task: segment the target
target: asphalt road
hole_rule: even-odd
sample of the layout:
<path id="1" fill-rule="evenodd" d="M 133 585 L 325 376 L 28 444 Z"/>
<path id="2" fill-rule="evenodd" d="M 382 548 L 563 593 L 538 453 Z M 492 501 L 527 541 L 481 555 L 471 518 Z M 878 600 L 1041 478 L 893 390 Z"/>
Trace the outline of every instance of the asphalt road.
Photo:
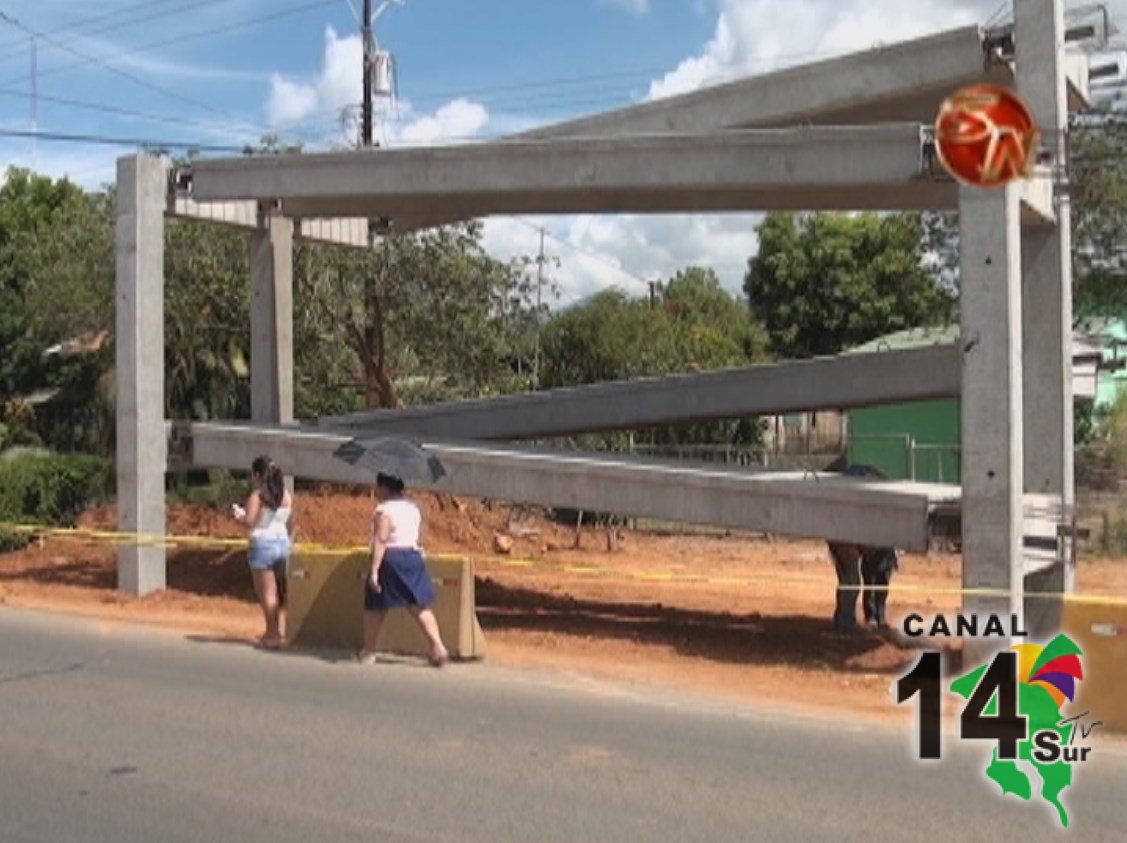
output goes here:
<path id="1" fill-rule="evenodd" d="M 0 609 L 0 841 L 27 841 L 521 841 L 882 841 L 935 839 L 1036 841 L 1063 839 L 1049 807 L 998 796 L 980 773 L 982 748 L 968 752 L 946 741 L 947 761 L 927 767 L 910 758 L 911 738 L 904 728 L 819 721 L 485 665 L 455 665 L 443 671 L 401 664 L 362 666 L 310 656 L 268 654 L 236 645 L 196 641 L 162 632 Z M 1122 841 L 1127 823 L 1127 754 L 1100 745 L 1067 797 L 1074 839 Z"/>

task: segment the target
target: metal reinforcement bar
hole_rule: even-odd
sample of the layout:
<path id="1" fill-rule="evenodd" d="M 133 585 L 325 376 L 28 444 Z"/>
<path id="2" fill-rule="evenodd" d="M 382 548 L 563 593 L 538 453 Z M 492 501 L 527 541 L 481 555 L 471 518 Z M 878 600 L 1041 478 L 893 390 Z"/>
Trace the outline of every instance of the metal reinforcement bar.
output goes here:
<path id="1" fill-rule="evenodd" d="M 403 410 L 372 411 L 317 420 L 319 427 L 358 435 L 398 434 L 403 436 L 487 440 L 526 439 L 824 409 L 843 409 L 959 397 L 961 382 L 961 359 L 957 346 L 947 345 L 916 349 L 840 356 L 695 374 L 617 382 L 509 396 L 490 400 L 449 403 Z"/>

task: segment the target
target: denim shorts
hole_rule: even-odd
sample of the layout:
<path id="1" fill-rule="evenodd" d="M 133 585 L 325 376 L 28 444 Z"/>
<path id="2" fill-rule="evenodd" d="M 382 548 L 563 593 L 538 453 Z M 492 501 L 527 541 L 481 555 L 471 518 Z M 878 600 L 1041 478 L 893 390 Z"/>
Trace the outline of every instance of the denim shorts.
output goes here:
<path id="1" fill-rule="evenodd" d="M 277 563 L 285 561 L 289 557 L 291 550 L 291 544 L 288 537 L 279 537 L 275 538 L 256 538 L 251 540 L 248 557 L 250 567 L 257 570 L 268 570 L 274 567 Z"/>

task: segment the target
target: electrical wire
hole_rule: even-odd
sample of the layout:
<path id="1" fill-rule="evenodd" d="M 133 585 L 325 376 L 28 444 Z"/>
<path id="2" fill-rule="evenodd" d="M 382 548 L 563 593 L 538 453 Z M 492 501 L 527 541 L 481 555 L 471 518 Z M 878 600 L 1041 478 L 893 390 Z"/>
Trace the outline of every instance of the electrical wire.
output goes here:
<path id="1" fill-rule="evenodd" d="M 7 13 L 0 11 L 0 20 L 46 42 L 54 45 L 84 60 L 80 65 L 95 64 L 102 68 L 136 84 L 174 100 L 197 107 L 230 119 L 241 120 L 233 115 L 206 102 L 184 95 L 114 66 L 101 58 L 87 54 L 49 36 L 27 26 Z M 49 71 L 39 76 L 48 75 Z M 57 67 L 54 72 L 60 72 Z"/>
<path id="2" fill-rule="evenodd" d="M 48 142 L 77 143 L 157 149 L 178 149 L 208 152 L 241 154 L 247 151 L 247 146 L 216 144 L 195 141 L 173 140 L 159 140 L 150 138 L 118 137 L 90 134 L 65 133 L 46 131 L 29 131 L 0 128 L 0 138 L 28 139 Z"/>
<path id="3" fill-rule="evenodd" d="M 598 252 L 588 249 L 558 236 L 545 227 L 541 226 L 521 217 L 511 216 L 509 218 L 537 232 L 542 232 L 549 238 L 561 245 L 600 263 L 614 270 L 649 289 L 650 281 L 624 267 L 612 258 Z"/>
<path id="4" fill-rule="evenodd" d="M 153 5 L 150 0 L 92 18 L 64 25 L 53 30 L 52 35 L 57 37 L 61 33 L 69 32 L 76 29 L 83 29 L 82 35 L 68 40 L 73 41 L 92 36 L 137 26 L 144 23 L 197 11 L 205 7 L 234 2 L 236 0 L 198 0 L 194 3 L 182 3 L 171 8 L 162 8 L 147 15 L 131 15 L 125 20 L 95 29 L 85 29 L 89 23 L 114 19 L 138 9 L 146 8 L 152 11 Z M 22 41 L 14 41 L 0 47 L 0 51 L 19 50 L 23 47 Z M 19 53 L 0 56 L 0 63 L 22 57 Z"/>
<path id="5" fill-rule="evenodd" d="M 150 112 L 83 100 L 39 94 L 35 97 L 41 101 L 67 107 L 107 114 L 128 117 L 171 125 L 179 125 L 214 132 L 228 133 L 232 131 L 228 124 L 212 123 L 172 115 Z M 31 99 L 33 95 L 25 91 L 8 89 L 0 89 L 0 96 L 24 99 Z M 257 140 L 257 132 L 253 135 Z"/>
<path id="6" fill-rule="evenodd" d="M 115 53 L 113 59 L 118 59 L 138 55 L 162 48 L 179 45 L 192 41 L 233 32 L 301 14 L 310 11 L 335 5 L 338 0 L 316 0 L 268 14 L 241 20 L 220 26 L 179 35 L 147 43 Z M 47 69 L 39 73 L 40 78 L 54 75 L 86 66 L 93 63 L 105 66 L 106 59 L 85 57 L 83 61 Z M 0 82 L 0 87 L 5 87 L 30 79 L 30 73 Z"/>

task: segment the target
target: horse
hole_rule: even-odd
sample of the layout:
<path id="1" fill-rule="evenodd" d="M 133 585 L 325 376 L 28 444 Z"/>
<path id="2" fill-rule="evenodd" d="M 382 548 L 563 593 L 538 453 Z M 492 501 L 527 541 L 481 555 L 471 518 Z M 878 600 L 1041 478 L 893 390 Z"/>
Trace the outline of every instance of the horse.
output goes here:
<path id="1" fill-rule="evenodd" d="M 835 566 L 838 582 L 833 623 L 838 630 L 845 632 L 856 630 L 856 607 L 858 596 L 862 597 L 862 605 L 865 622 L 882 629 L 888 628 L 886 613 L 888 590 L 893 572 L 899 567 L 896 549 L 828 541 L 829 552 Z M 828 471 L 848 476 L 886 479 L 885 475 L 874 467 L 849 465 L 843 456 L 827 467 Z"/>

